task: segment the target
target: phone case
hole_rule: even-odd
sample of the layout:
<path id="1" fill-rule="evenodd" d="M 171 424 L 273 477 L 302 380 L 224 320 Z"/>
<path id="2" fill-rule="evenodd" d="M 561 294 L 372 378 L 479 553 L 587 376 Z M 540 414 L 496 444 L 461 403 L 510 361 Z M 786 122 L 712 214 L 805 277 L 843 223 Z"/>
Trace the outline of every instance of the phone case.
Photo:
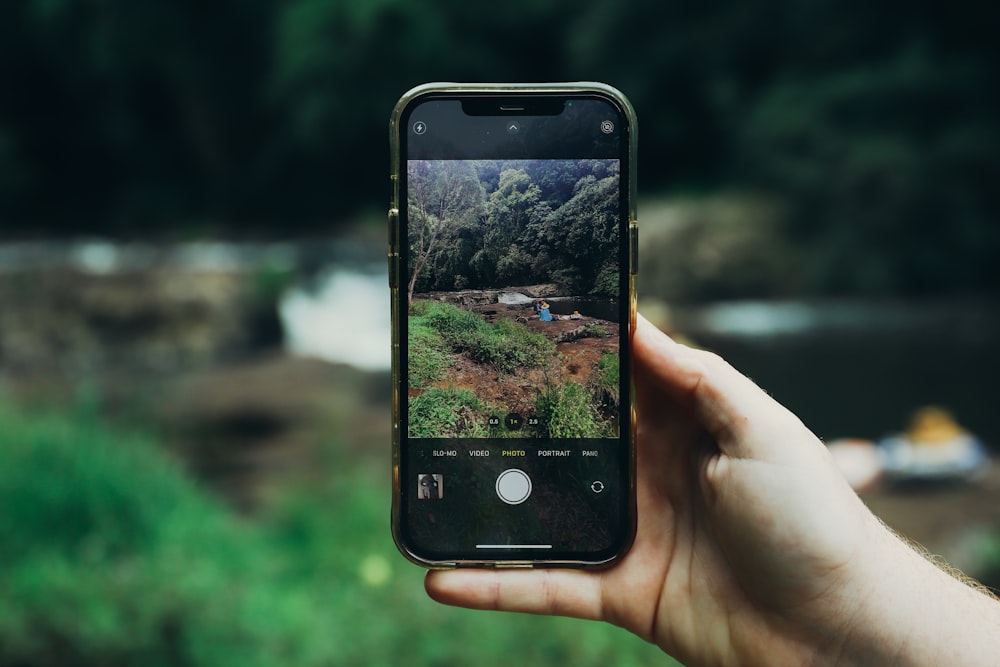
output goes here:
<path id="1" fill-rule="evenodd" d="M 400 170 L 403 163 L 401 152 L 400 120 L 405 109 L 416 100 L 430 93 L 462 94 L 497 93 L 527 94 L 538 93 L 597 93 L 612 99 L 627 117 L 630 125 L 628 159 L 629 166 L 628 193 L 629 231 L 628 237 L 629 289 L 628 339 L 630 344 L 634 332 L 637 307 L 635 280 L 638 268 L 638 227 L 636 201 L 636 177 L 637 121 L 633 106 L 620 91 L 606 84 L 594 82 L 544 83 L 462 83 L 441 82 L 419 85 L 404 93 L 393 108 L 389 125 L 391 155 L 390 170 L 391 198 L 388 214 L 388 272 L 391 297 L 392 336 L 391 341 L 392 367 L 392 494 L 391 521 L 393 538 L 401 553 L 414 563 L 429 569 L 452 569 L 458 567 L 522 568 L 533 567 L 602 568 L 613 564 L 628 552 L 635 534 L 636 520 L 635 495 L 635 435 L 636 426 L 634 385 L 630 391 L 631 430 L 629 434 L 630 526 L 628 532 L 629 538 L 619 553 L 609 559 L 598 562 L 537 559 L 493 560 L 488 559 L 427 561 L 409 551 L 399 536 L 401 487 L 400 374 L 399 306 L 400 298 Z"/>

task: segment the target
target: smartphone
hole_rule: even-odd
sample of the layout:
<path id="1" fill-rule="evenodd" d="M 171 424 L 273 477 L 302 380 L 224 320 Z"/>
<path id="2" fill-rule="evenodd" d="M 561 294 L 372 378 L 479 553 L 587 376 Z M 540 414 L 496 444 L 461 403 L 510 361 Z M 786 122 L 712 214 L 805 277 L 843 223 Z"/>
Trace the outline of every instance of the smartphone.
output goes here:
<path id="1" fill-rule="evenodd" d="M 404 94 L 392 112 L 390 124 L 392 198 L 389 215 L 389 276 L 392 299 L 393 423 L 393 536 L 403 555 L 426 567 L 601 567 L 625 555 L 635 532 L 634 415 L 629 342 L 634 327 L 637 232 L 635 197 L 636 116 L 622 93 L 604 84 L 438 84 L 421 85 Z"/>

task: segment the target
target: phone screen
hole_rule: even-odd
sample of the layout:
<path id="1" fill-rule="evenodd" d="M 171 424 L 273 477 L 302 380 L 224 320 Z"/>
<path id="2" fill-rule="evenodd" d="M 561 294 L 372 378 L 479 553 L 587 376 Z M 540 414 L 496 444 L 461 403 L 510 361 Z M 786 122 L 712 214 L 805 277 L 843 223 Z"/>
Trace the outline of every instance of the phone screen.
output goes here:
<path id="1" fill-rule="evenodd" d="M 398 541 L 410 555 L 428 563 L 508 561 L 598 563 L 615 557 L 631 537 L 631 412 L 628 343 L 631 302 L 629 239 L 630 118 L 625 109 L 598 93 L 554 93 L 533 95 L 439 94 L 417 99 L 399 117 L 398 326 Z"/>

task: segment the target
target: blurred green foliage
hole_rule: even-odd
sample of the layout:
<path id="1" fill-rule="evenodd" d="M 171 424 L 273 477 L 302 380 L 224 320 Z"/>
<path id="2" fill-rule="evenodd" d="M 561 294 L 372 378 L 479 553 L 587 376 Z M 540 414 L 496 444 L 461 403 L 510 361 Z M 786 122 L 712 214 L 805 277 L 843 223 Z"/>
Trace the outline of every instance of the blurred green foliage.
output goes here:
<path id="1" fill-rule="evenodd" d="M 657 649 L 610 626 L 560 619 L 477 613 L 438 606 L 423 595 L 420 569 L 403 563 L 388 536 L 388 477 L 359 465 L 347 466 L 332 445 L 322 479 L 287 488 L 260 517 L 238 517 L 195 485 L 149 436 L 110 429 L 98 422 L 92 409 L 24 415 L 5 405 L 0 410 L 0 628 L 0 665 L 93 665 L 202 665 L 214 667 L 268 665 L 506 665 L 515 646 L 517 658 L 526 664 L 619 665 L 669 664 Z"/>
<path id="2" fill-rule="evenodd" d="M 1000 135 L 996 104 L 996 86 L 987 86 L 986 79 L 998 76 L 999 70 L 965 58 L 943 59 L 925 44 L 915 43 L 877 62 L 850 67 L 822 78 L 787 77 L 769 88 L 747 118 L 740 148 L 741 170 L 755 170 L 755 186 L 785 195 L 794 205 L 788 232 L 811 248 L 821 248 L 805 278 L 810 291 L 895 293 L 947 291 L 977 285 L 1000 286 L 988 257 L 1000 249 L 1000 191 L 985 184 L 1000 176 Z"/>
<path id="3" fill-rule="evenodd" d="M 815 248 L 802 283 L 818 291 L 925 292 L 997 288 L 1000 280 L 991 260 L 1000 249 L 1000 189 L 1000 52 L 995 35 L 1000 8 L 974 0 L 939 3 L 776 0 L 687 3 L 652 0 L 515 0 L 487 9 L 458 0 L 309 0 L 245 2 L 33 0 L 0 4 L 0 219 L 10 231 L 171 235 L 209 231 L 236 234 L 304 233 L 337 225 L 362 210 L 385 207 L 388 169 L 386 122 L 395 99 L 411 85 L 432 80 L 604 80 L 624 90 L 640 112 L 640 184 L 643 192 L 704 192 L 751 188 L 789 201 L 788 231 L 806 248 Z"/>

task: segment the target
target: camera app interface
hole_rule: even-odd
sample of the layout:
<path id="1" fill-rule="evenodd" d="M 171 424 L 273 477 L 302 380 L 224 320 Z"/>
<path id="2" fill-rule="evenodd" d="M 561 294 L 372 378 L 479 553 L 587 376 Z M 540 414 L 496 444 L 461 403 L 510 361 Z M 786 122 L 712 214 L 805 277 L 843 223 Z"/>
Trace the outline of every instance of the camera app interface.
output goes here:
<path id="1" fill-rule="evenodd" d="M 583 160 L 413 160 L 408 163 L 408 234 L 409 238 L 407 427 L 410 438 L 617 438 L 619 431 L 620 398 L 619 199 L 620 161 L 611 159 Z"/>
<path id="2" fill-rule="evenodd" d="M 622 353 L 627 336 L 627 271 L 622 267 L 624 209 L 621 119 L 608 103 L 593 100 L 568 103 L 557 115 L 497 117 L 466 113 L 459 101 L 428 101 L 406 122 L 405 223 L 399 300 L 402 323 L 401 428 L 405 437 L 407 542 L 428 556 L 463 554 L 468 559 L 542 556 L 554 560 L 613 553 L 626 527 L 621 519 L 628 503 L 628 366 Z"/>

